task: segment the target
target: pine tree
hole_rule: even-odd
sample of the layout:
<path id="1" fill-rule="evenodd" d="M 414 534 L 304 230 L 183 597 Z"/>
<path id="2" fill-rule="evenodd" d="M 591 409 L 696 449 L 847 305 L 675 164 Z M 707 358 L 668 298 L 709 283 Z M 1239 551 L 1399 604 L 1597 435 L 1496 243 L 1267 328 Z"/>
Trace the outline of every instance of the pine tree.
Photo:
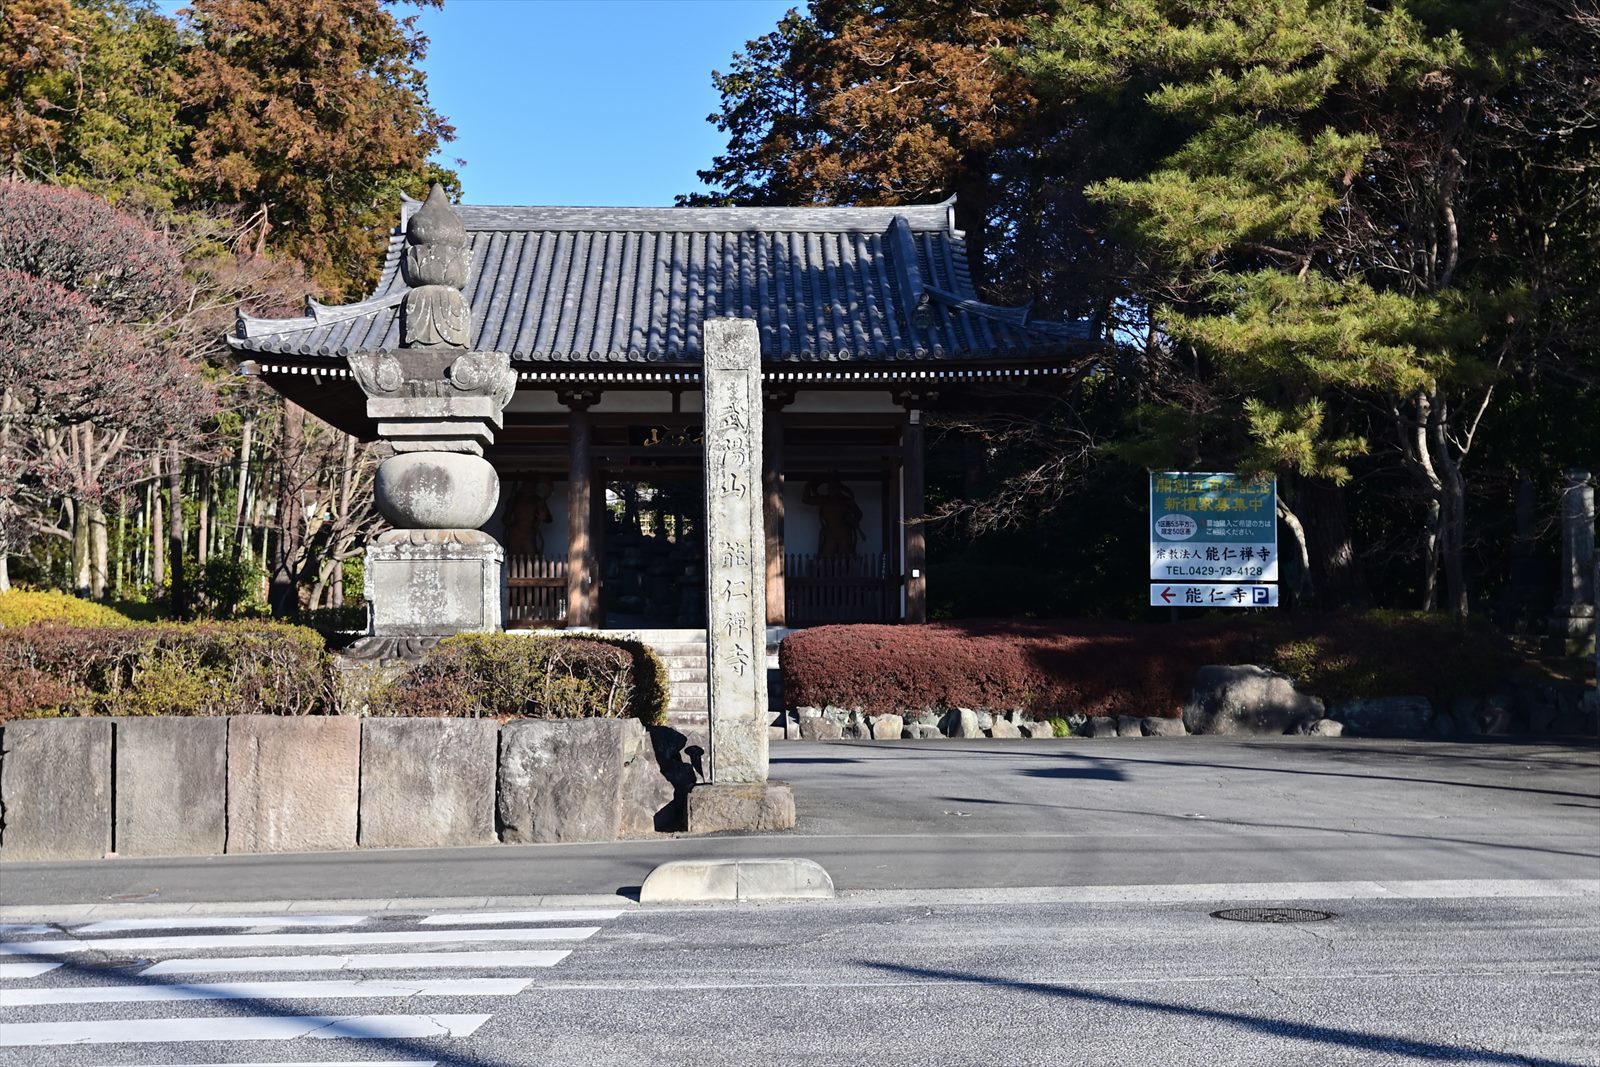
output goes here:
<path id="1" fill-rule="evenodd" d="M 1243 427 L 1229 460 L 1337 485 L 1349 477 L 1348 461 L 1378 439 L 1396 448 L 1426 499 L 1429 512 L 1429 604 L 1441 570 L 1446 607 L 1466 614 L 1464 459 L 1512 343 L 1505 326 L 1527 303 L 1519 279 L 1478 270 L 1482 219 L 1470 217 L 1485 177 L 1488 101 L 1505 88 L 1510 71 L 1532 63 L 1534 53 L 1503 5 L 1469 2 L 1371 6 L 1339 0 L 1294 0 L 1266 5 L 1247 0 L 1127 0 L 1114 5 L 1064 0 L 1051 20 L 1038 25 L 1019 61 L 1042 96 L 1060 103 L 1111 100 L 1121 107 L 1143 106 L 1171 129 L 1170 151 L 1142 173 L 1098 182 L 1089 195 L 1114 213 L 1124 238 L 1150 258 L 1147 288 L 1160 299 L 1162 329 L 1210 385 L 1205 402 L 1215 428 Z"/>

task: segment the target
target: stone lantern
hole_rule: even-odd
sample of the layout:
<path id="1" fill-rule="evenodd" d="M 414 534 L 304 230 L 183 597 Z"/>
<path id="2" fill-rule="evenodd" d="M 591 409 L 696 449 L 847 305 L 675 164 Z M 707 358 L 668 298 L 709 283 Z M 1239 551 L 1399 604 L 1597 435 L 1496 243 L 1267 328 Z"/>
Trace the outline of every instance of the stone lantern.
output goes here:
<path id="1" fill-rule="evenodd" d="M 498 475 L 482 453 L 501 425 L 501 413 L 515 391 L 516 376 L 505 353 L 470 351 L 471 309 L 463 293 L 472 261 L 464 226 L 438 185 L 408 222 L 401 270 L 409 287 L 400 314 L 400 346 L 397 350 L 353 353 L 347 357 L 353 376 L 367 396 L 367 413 L 396 454 L 381 463 L 375 481 L 378 511 L 395 527 L 372 538 L 366 554 L 366 595 L 372 607 L 370 636 L 362 643 L 367 654 L 392 655 L 418 651 L 433 639 L 458 633 L 499 630 L 503 548 L 480 528 L 495 512 L 499 491 Z"/>

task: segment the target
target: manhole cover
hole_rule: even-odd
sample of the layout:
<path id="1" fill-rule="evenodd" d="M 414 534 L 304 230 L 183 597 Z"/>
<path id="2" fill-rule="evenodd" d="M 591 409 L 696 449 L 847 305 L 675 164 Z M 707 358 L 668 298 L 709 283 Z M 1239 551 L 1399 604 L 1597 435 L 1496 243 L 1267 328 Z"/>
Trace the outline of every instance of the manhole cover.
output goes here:
<path id="1" fill-rule="evenodd" d="M 1265 907 L 1267 908 L 1239 908 L 1219 910 L 1211 913 L 1211 917 L 1232 921 L 1261 923 L 1303 923 L 1324 921 L 1334 917 L 1334 913 L 1319 910 L 1299 908 Z"/>

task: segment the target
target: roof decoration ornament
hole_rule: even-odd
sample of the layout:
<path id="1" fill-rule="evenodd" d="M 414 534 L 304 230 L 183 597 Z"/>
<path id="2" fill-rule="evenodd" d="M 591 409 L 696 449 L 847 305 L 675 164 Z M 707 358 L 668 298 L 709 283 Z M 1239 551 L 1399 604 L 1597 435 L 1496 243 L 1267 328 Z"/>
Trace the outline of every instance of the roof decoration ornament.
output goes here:
<path id="1" fill-rule="evenodd" d="M 441 186 L 435 184 L 423 206 L 412 215 L 406 230 L 402 273 L 410 288 L 403 303 L 400 327 L 402 348 L 467 348 L 470 342 L 471 309 L 463 291 L 469 276 L 471 257 L 465 226 L 449 203 Z"/>

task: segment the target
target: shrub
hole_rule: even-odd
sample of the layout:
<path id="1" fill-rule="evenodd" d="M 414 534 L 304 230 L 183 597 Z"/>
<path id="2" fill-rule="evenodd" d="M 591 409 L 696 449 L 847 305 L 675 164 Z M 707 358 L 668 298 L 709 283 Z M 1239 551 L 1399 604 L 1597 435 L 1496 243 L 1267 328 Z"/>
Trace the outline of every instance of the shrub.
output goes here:
<path id="1" fill-rule="evenodd" d="M 1266 665 L 1294 677 L 1303 689 L 1329 700 L 1390 695 L 1423 695 L 1438 704 L 1457 696 L 1479 696 L 1491 691 L 1516 662 L 1509 642 L 1482 623 L 1459 621 L 1444 615 L 1415 612 L 1380 611 L 1357 616 L 1287 617 L 1274 627 L 1275 637 Z"/>
<path id="2" fill-rule="evenodd" d="M 1057 623 L 1016 622 L 948 623 L 917 626 L 829 626 L 800 631 L 786 637 L 779 653 L 786 700 L 792 705 L 837 705 L 875 712 L 962 706 L 995 709 L 1021 708 L 1041 719 L 1074 712 L 1093 714 L 1179 715 L 1197 668 L 1211 662 L 1239 662 L 1238 638 L 1206 625 L 1175 627 L 1077 620 Z"/>
<path id="3" fill-rule="evenodd" d="M 1293 676 L 1303 689 L 1327 699 L 1416 694 L 1438 701 L 1489 691 L 1511 663 L 1508 644 L 1485 627 L 1460 625 L 1438 614 L 1381 612 L 1352 616 L 1288 616 L 1146 624 L 1096 621 L 944 623 L 920 626 L 831 626 L 798 631 L 785 639 L 780 656 L 786 700 L 791 706 L 832 704 L 875 712 L 962 706 L 995 709 L 1021 708 L 1040 718 L 1081 715 L 1181 715 L 1197 669 L 1207 664 L 1256 663 Z"/>
<path id="4" fill-rule="evenodd" d="M 197 623 L 98 627 L 39 624 L 0 631 L 0 720 L 41 716 L 152 715 L 306 714 L 328 709 L 328 662 L 321 638 L 305 628 L 269 623 Z"/>
<path id="5" fill-rule="evenodd" d="M 133 620 L 106 605 L 57 591 L 13 590 L 0 594 L 0 628 L 22 627 L 37 623 L 49 623 L 65 625 L 117 627 L 131 625 Z"/>
<path id="6" fill-rule="evenodd" d="M 376 715 L 575 718 L 636 716 L 648 722 L 660 721 L 665 709 L 665 672 L 655 655 L 636 642 L 573 637 L 490 634 L 467 634 L 441 640 L 415 667 L 373 691 L 370 711 Z"/>

